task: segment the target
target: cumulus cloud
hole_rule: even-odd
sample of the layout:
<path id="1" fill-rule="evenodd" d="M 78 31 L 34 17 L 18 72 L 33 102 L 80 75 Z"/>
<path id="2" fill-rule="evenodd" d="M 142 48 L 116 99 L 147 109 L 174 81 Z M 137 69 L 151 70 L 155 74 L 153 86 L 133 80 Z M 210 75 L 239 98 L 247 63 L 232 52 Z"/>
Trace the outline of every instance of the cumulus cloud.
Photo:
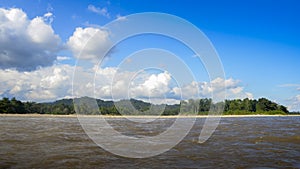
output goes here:
<path id="1" fill-rule="evenodd" d="M 60 48 L 60 40 L 59 36 L 55 34 L 50 24 L 45 23 L 45 18 L 46 20 L 52 17 L 52 13 L 48 13 L 43 17 L 36 17 L 31 20 L 27 17 L 26 13 L 20 9 L 14 8 L 8 9 L 0 8 L 0 61 L 0 68 L 5 69 L 10 68 L 14 68 L 18 70 L 27 70 L 31 71 L 39 67 L 48 66 L 53 64 L 53 62 L 56 58 L 56 54 Z"/>
<path id="2" fill-rule="evenodd" d="M 110 18 L 110 15 L 106 7 L 100 8 L 101 7 L 96 7 L 93 5 L 88 5 L 88 10 L 97 14 L 101 15 L 105 17 Z"/>
<path id="3" fill-rule="evenodd" d="M 240 98 L 253 98 L 252 94 L 248 92 L 245 92 L 243 87 L 240 85 L 240 81 L 231 78 L 227 79 L 217 78 L 209 82 L 196 82 L 194 81 L 184 86 L 180 87 L 175 87 L 171 90 L 175 95 L 176 96 L 184 98 L 182 99 L 197 98 L 199 97 L 204 98 L 209 98 L 213 96 L 216 100 L 222 99 L 226 96 L 227 99 Z"/>
<path id="4" fill-rule="evenodd" d="M 170 90 L 170 86 L 171 76 L 168 72 L 164 72 L 162 73 L 149 75 L 144 81 L 143 83 L 139 84 L 138 84 L 134 81 L 132 81 L 131 85 L 132 87 L 130 91 L 132 96 L 137 97 L 145 97 L 164 98 L 166 94 L 168 94 Z"/>
<path id="5" fill-rule="evenodd" d="M 93 28 L 91 27 L 85 28 L 77 27 L 72 36 L 68 39 L 67 45 L 72 52 L 73 54 L 76 58 L 85 59 L 99 59 L 99 56 L 106 53 L 109 48 L 111 44 L 109 37 L 109 32 L 106 30 L 98 28 Z"/>
<path id="6" fill-rule="evenodd" d="M 252 94 L 245 92 L 238 80 L 230 79 L 215 79 L 210 82 L 191 82 L 180 88 L 178 87 L 173 87 L 171 75 L 167 72 L 154 73 L 148 72 L 143 73 L 137 76 L 136 72 L 126 71 L 118 71 L 118 68 L 114 67 L 96 68 L 85 68 L 78 66 L 76 68 L 76 78 L 72 79 L 75 66 L 71 66 L 66 64 L 56 64 L 51 66 L 42 68 L 32 71 L 22 72 L 11 69 L 0 70 L 1 83 L 0 84 L 0 97 L 17 97 L 18 99 L 35 101 L 39 102 L 44 101 L 50 101 L 63 98 L 69 98 L 73 96 L 78 97 L 86 96 L 95 97 L 103 99 L 115 100 L 133 98 L 140 99 L 154 103 L 178 103 L 178 101 L 182 99 L 211 97 L 213 92 L 216 96 L 223 94 L 222 85 L 222 84 L 226 84 L 227 96 L 234 98 L 238 98 L 253 97 Z M 300 103 L 300 94 L 297 99 Z M 199 96 L 197 96 L 198 90 L 199 92 Z M 72 91 L 72 86 L 75 89 Z"/>
<path id="7" fill-rule="evenodd" d="M 199 84 L 201 83 L 197 82 L 194 81 L 186 85 L 179 87 L 174 87 L 172 90 L 172 94 L 173 92 L 176 97 L 180 99 L 180 98 L 187 99 L 193 98 L 197 98 L 199 97 L 198 93 L 199 95 L 199 89 L 200 85 Z"/>
<path id="8" fill-rule="evenodd" d="M 103 69 L 99 69 L 95 78 L 96 85 L 95 86 L 95 95 L 101 98 L 117 100 L 134 98 L 149 101 L 158 103 L 158 102 L 163 100 L 166 101 L 165 98 L 170 102 L 174 103 L 175 99 L 171 97 L 167 98 L 171 90 L 171 75 L 167 72 L 157 73 L 159 74 L 142 73 L 137 76 L 136 72 L 126 71 L 118 71 L 117 68 L 105 68 Z"/>
<path id="9" fill-rule="evenodd" d="M 95 82 L 96 80 L 96 95 L 107 99 L 113 99 L 115 100 L 128 98 L 128 89 L 130 82 L 132 78 L 135 74 L 135 72 L 125 71 L 120 71 L 115 67 L 111 67 L 109 68 L 99 69 L 98 68 Z"/>
<path id="10" fill-rule="evenodd" d="M 33 71 L 27 72 L 20 72 L 16 70 L 7 69 L 5 70 L 0 70 L 1 83 L 0 84 L 0 95 L 3 97 L 9 97 L 13 96 L 23 100 L 42 101 L 47 101 L 65 97 L 70 96 L 71 92 L 71 79 L 73 71 L 73 67 L 68 65 L 52 65 L 54 66 L 41 68 Z"/>
<path id="11" fill-rule="evenodd" d="M 289 111 L 300 111 L 300 96 L 299 94 L 297 95 L 292 98 L 287 100 L 288 104 L 287 103 L 288 107 L 287 105 Z"/>

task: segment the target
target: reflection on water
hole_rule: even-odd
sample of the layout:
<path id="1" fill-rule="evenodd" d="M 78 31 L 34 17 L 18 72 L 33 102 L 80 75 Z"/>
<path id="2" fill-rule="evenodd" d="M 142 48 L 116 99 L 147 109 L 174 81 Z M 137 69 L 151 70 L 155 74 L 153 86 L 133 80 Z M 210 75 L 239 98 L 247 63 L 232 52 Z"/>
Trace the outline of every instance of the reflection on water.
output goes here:
<path id="1" fill-rule="evenodd" d="M 300 117 L 260 117 L 222 118 L 221 122 L 216 131 L 210 139 L 202 145 L 197 143 L 201 128 L 205 119 L 198 119 L 194 127 L 185 139 L 179 144 L 169 151 L 158 156 L 142 159 L 135 159 L 125 158 L 110 154 L 93 143 L 83 131 L 77 119 L 76 118 L 50 117 L 0 117 L 0 168 L 107 168 L 212 168 L 300 168 Z M 159 119 L 150 124 L 129 123 L 126 119 L 119 119 L 113 118 L 108 121 L 114 128 L 123 134 L 141 136 L 146 135 L 153 136 L 163 131 L 173 123 L 174 119 Z"/>

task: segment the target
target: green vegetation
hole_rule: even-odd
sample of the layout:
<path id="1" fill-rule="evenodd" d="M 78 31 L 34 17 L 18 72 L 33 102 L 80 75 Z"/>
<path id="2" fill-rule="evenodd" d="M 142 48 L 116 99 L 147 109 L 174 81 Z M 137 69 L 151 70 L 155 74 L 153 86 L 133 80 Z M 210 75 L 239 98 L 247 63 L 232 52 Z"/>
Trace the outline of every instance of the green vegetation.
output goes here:
<path id="1" fill-rule="evenodd" d="M 102 115 L 120 115 L 119 110 L 115 107 L 115 103 L 121 109 L 123 115 L 155 115 L 156 110 L 160 113 L 158 110 L 164 109 L 163 115 L 177 115 L 180 110 L 184 114 L 191 115 L 189 114 L 207 115 L 210 109 L 217 112 L 224 110 L 223 115 L 241 115 L 260 114 L 273 115 L 277 114 L 281 115 L 290 114 L 295 114 L 294 112 L 290 113 L 284 105 L 280 105 L 265 98 L 261 98 L 257 100 L 248 99 L 248 98 L 241 100 L 242 99 L 226 100 L 225 102 L 213 103 L 211 99 L 204 99 L 181 101 L 180 104 L 170 105 L 160 104 L 162 105 L 156 105 L 133 99 L 114 102 L 110 101 L 104 101 L 97 98 L 96 101 L 99 107 L 97 107 L 92 111 L 89 105 L 94 99 L 87 97 L 81 97 L 83 98 L 71 99 L 64 99 L 49 103 L 22 102 L 14 98 L 11 99 L 5 98 L 0 99 L 0 113 L 23 114 L 33 113 L 44 114 L 61 114 L 65 115 L 70 114 L 76 114 L 75 109 L 84 114 L 99 114 L 99 109 Z M 76 103 L 74 108 L 73 102 Z M 130 102 L 132 106 L 128 106 Z"/>

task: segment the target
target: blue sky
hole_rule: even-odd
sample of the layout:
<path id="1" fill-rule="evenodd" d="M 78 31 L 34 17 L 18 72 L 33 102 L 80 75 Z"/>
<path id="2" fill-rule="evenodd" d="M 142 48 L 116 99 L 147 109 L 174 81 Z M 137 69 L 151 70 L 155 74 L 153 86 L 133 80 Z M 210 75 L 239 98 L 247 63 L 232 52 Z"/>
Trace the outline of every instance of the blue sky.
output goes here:
<path id="1" fill-rule="evenodd" d="M 30 0 L 26 1 L 18 0 L 2 0 L 0 4 L 0 8 L 6 9 L 15 8 L 21 9 L 27 15 L 28 20 L 32 20 L 38 16 L 43 16 L 48 12 L 52 14 L 51 19 L 54 19 L 49 23 L 55 34 L 59 36 L 63 47 L 73 34 L 76 28 L 101 27 L 120 16 L 125 16 L 131 14 L 142 12 L 160 12 L 175 15 L 187 20 L 203 31 L 213 44 L 217 51 L 224 67 L 226 78 L 236 82 L 242 88 L 244 92 L 251 93 L 254 98 L 265 97 L 283 104 L 290 107 L 291 110 L 300 110 L 300 82 L 299 75 L 300 69 L 299 65 L 300 61 L 300 22 L 299 18 L 300 14 L 300 2 L 295 0 L 279 1 L 264 0 L 240 1 L 236 0 L 222 1 L 158 1 L 154 0 L 148 1 L 131 0 L 105 1 L 66 1 L 42 0 L 36 1 Z M 208 81 L 207 75 L 202 65 L 193 61 L 192 53 L 182 48 L 178 47 L 178 42 L 163 37 L 147 36 L 130 39 L 117 47 L 111 58 L 107 63 L 107 66 L 116 66 L 124 57 L 138 49 L 149 47 L 159 47 L 170 50 L 179 55 L 197 75 L 197 81 Z M 71 58 L 67 60 L 53 61 L 56 66 L 68 65 L 73 66 L 75 62 L 74 53 L 65 47 L 54 52 L 58 56 L 66 56 Z M 30 99 L 40 101 L 33 97 L 29 98 L 21 94 L 14 95 L 11 91 L 14 86 L 7 88 L 3 87 L 1 96 L 15 96 L 25 100 Z M 6 69 L 15 68 L 4 65 L 2 69 Z M 51 62 L 45 66 L 53 66 Z M 0 43 L 6 43 L 2 38 Z M 18 70 L 19 73 L 25 70 Z"/>

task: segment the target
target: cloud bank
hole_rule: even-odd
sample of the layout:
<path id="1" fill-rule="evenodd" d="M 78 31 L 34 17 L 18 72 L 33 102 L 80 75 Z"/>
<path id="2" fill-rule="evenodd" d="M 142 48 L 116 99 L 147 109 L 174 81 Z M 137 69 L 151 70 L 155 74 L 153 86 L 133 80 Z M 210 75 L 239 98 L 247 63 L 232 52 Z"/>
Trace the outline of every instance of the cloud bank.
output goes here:
<path id="1" fill-rule="evenodd" d="M 153 74 L 149 73 L 145 73 L 138 79 L 130 80 L 135 76 L 136 72 L 125 71 L 123 72 L 118 72 L 116 67 L 99 68 L 96 72 L 96 77 L 95 74 L 95 69 L 85 69 L 80 67 L 76 67 L 77 76 L 82 80 L 73 82 L 75 96 L 87 96 L 105 99 L 115 99 L 134 98 L 145 99 L 149 98 L 157 103 L 168 102 L 169 104 L 171 99 L 175 103 L 182 99 L 196 98 L 195 91 L 199 90 L 200 98 L 211 97 L 212 92 L 217 95 L 224 91 L 216 87 L 225 82 L 226 85 L 227 95 L 233 98 L 240 98 L 251 97 L 253 96 L 245 91 L 238 80 L 230 79 L 223 79 L 217 78 L 210 82 L 191 82 L 180 88 L 172 84 L 171 76 L 168 72 L 164 72 Z M 66 64 L 58 64 L 28 72 L 22 72 L 15 70 L 5 69 L 7 70 L 0 70 L 1 83 L 0 84 L 0 96 L 5 97 L 16 97 L 23 100 L 28 100 L 40 102 L 43 101 L 51 101 L 62 98 L 69 98 L 73 96 L 72 89 L 72 79 L 75 66 L 71 66 Z M 95 77 L 95 84 L 85 83 L 85 79 L 91 79 Z"/>

